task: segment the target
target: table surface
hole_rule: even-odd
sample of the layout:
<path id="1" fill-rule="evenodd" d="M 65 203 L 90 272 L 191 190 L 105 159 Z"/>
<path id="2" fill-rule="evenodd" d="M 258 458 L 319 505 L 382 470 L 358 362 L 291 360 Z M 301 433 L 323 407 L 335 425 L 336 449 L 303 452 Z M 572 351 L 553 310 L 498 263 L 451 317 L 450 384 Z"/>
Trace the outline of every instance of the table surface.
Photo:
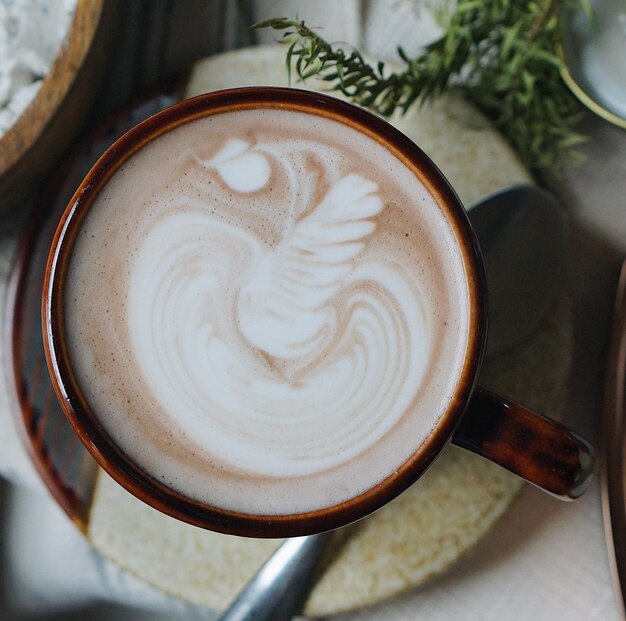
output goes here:
<path id="1" fill-rule="evenodd" d="M 604 369 L 614 293 L 621 259 L 626 253 L 626 132 L 588 115 L 582 126 L 592 139 L 584 147 L 588 162 L 548 182 L 572 217 L 568 281 L 575 309 L 575 351 L 566 418 L 567 424 L 597 442 L 601 415 Z M 577 602 L 576 582 L 585 580 L 585 588 L 598 594 L 591 607 L 589 601 L 580 599 L 581 619 L 620 619 L 612 588 L 606 555 L 597 551 L 604 546 L 599 489 L 597 481 L 582 499 L 571 505 L 562 504 L 530 488 L 479 549 L 461 561 L 460 566 L 432 585 L 394 605 L 392 617 L 388 605 L 381 606 L 374 618 L 357 613 L 345 619 L 376 618 L 414 618 L 418 608 L 425 618 L 439 619 L 437 601 L 447 592 L 453 592 L 460 603 L 472 590 L 483 589 L 502 558 L 511 556 L 520 568 L 520 579 L 542 584 L 542 573 L 563 572 L 566 592 L 557 596 Z M 101 117 L 132 95 L 134 90 L 160 79 L 164 72 L 179 69 L 195 59 L 215 51 L 253 42 L 240 28 L 219 29 L 218 12 L 236 12 L 234 21 L 253 22 L 252 2 L 194 1 L 152 3 L 143 0 L 129 4 L 128 14 L 120 33 L 119 57 L 112 65 L 107 92 L 94 112 L 94 120 Z M 73 612 L 38 614 L 29 589 L 36 580 L 55 578 L 37 572 L 37 551 L 29 548 L 22 515 L 49 515 L 51 532 L 74 528 L 65 523 L 54 507 L 45 507 L 28 492 L 0 482 L 0 618 L 5 619 L 106 619 L 114 613 L 120 621 L 166 618 L 157 613 L 75 600 Z M 566 567 L 548 558 L 553 550 L 545 550 L 539 567 L 533 560 L 542 551 L 532 550 L 538 532 L 552 534 L 558 545 L 579 548 L 580 560 Z M 494 593 L 494 606 L 508 611 L 506 619 L 548 619 L 545 606 L 536 608 L 531 602 L 500 602 Z M 190 28 L 189 12 L 199 12 L 207 19 Z M 181 618 L 204 618 L 205 614 L 181 608 Z M 157 38 L 162 41 L 160 51 L 149 51 L 145 42 Z M 135 82 L 129 81 L 128 62 L 133 57 L 135 75 L 143 76 Z M 76 549 L 87 556 L 86 543 L 77 536 Z M 466 610 L 466 614 L 455 618 L 480 618 L 480 611 Z M 137 36 L 147 22 L 153 34 Z M 592 551 L 595 565 L 586 567 L 586 555 Z M 10 234 L 16 225 L 2 225 Z M 511 606 L 521 606 L 517 615 L 511 612 Z M 184 38 L 175 35 L 186 29 Z M 467 566 L 473 569 L 468 580 Z M 158 36 L 167 30 L 169 37 Z M 26 612 L 14 612 L 21 606 Z"/>

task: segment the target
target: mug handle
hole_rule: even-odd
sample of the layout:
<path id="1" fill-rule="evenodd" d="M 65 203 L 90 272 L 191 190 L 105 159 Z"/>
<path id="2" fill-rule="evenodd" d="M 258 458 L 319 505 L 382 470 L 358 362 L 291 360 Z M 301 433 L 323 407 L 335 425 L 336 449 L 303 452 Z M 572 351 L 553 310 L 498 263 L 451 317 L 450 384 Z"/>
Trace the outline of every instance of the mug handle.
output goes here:
<path id="1" fill-rule="evenodd" d="M 454 444 L 484 457 L 553 495 L 565 500 L 578 498 L 588 486 L 594 467 L 595 459 L 593 447 L 579 436 L 560 423 L 531 411 L 485 388 L 479 387 L 473 393 L 463 417 L 452 438 Z"/>

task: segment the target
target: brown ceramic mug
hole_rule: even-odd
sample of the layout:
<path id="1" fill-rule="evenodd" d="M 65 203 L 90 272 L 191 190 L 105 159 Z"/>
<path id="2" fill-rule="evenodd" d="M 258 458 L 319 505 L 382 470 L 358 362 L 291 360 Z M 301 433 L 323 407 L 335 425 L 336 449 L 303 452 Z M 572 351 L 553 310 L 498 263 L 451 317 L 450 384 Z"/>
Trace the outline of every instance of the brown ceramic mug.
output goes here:
<path id="1" fill-rule="evenodd" d="M 98 463 L 127 490 L 154 507 L 183 521 L 224 533 L 260 537 L 296 536 L 339 527 L 369 514 L 402 492 L 425 472 L 450 441 L 483 456 L 560 498 L 575 498 L 585 490 L 594 464 L 590 445 L 563 426 L 476 385 L 486 341 L 486 289 L 480 252 L 462 204 L 439 170 L 417 146 L 382 119 L 336 99 L 298 90 L 260 87 L 217 92 L 181 102 L 137 125 L 105 152 L 82 182 L 59 223 L 48 259 L 43 298 L 44 348 L 54 387 L 67 418 Z M 299 435 L 290 418 L 267 422 L 272 406 L 283 414 L 279 394 L 287 404 L 312 383 L 301 408 L 303 420 L 318 414 L 306 406 L 317 399 L 340 417 L 339 403 L 359 403 L 357 417 L 369 402 L 403 410 L 386 429 L 386 410 L 368 428 L 373 415 L 343 424 L 330 417 Z M 250 351 L 225 353 L 196 385 L 188 378 L 175 385 L 173 377 L 186 372 L 187 352 L 220 351 L 232 342 L 217 333 L 226 308 L 236 310 L 236 343 Z M 413 290 L 417 267 L 434 264 L 439 271 L 430 280 L 441 283 L 441 292 L 428 290 L 426 302 L 407 301 L 407 316 L 423 322 L 403 320 L 404 298 L 387 303 L 393 292 Z M 341 343 L 347 354 L 333 367 L 333 333 L 351 330 L 356 323 L 354 345 Z M 293 192 L 295 163 L 306 168 L 312 208 L 302 206 L 302 192 Z M 269 447 L 283 434 L 305 450 L 301 457 L 288 452 L 275 460 Z M 208 280 L 204 310 L 217 315 L 207 332 L 191 310 Z M 262 246 L 235 227 L 248 217 L 255 232 L 275 227 L 271 241 Z M 296 250 L 302 269 L 288 287 L 276 276 Z M 301 285 L 317 278 L 315 303 L 301 302 L 301 316 L 293 316 L 293 295 L 307 296 Z M 371 342 L 378 344 L 366 360 L 343 377 L 344 361 Z M 244 240 L 246 269 L 224 257 L 232 239 Z M 236 403 L 253 410 L 250 424 L 240 422 L 238 409 L 205 405 L 197 396 L 208 394 L 207 403 Z M 239 274 L 264 274 L 272 296 L 254 284 L 232 285 Z M 348 308 L 365 307 L 373 318 L 371 325 L 340 319 Z M 245 368 L 264 373 L 262 382 L 239 376 L 233 356 L 246 356 Z M 169 265 L 171 253 L 195 252 L 185 276 L 178 275 L 180 262 Z M 279 194 L 289 198 L 292 214 L 278 217 L 271 212 Z M 431 423 L 416 418 L 421 398 L 436 415 Z M 396 379 L 419 377 L 427 398 Z M 337 297 L 343 305 L 327 326 L 327 308 Z M 236 504 L 248 496 L 261 506 L 270 497 L 271 510 Z M 184 401 L 180 429 L 168 416 Z M 415 337 L 427 344 L 425 358 L 414 354 Z M 380 325 L 388 329 L 383 339 L 366 339 Z M 340 285 L 354 293 L 354 306 L 346 305 Z M 431 328 L 442 308 L 449 310 L 440 328 Z M 361 480 L 359 474 L 374 462 L 378 471 Z M 346 398 L 352 379 L 363 374 L 362 382 Z M 388 246 L 393 256 L 371 268 Z M 337 439 L 322 434 L 336 426 L 343 435 Z M 363 440 L 358 450 L 349 445 L 351 434 Z M 206 409 L 209 422 L 190 415 Z M 336 224 L 331 242 L 320 239 Z M 385 360 L 374 376 L 366 369 Z M 313 495 L 331 499 L 308 505 Z M 211 216 L 202 201 L 217 205 Z M 459 289 L 444 290 L 456 277 Z M 224 369 L 234 369 L 233 387 Z M 160 269 L 169 289 L 161 291 Z M 162 324 L 179 330 L 173 338 Z M 197 263 L 198 252 L 209 262 Z M 278 298 L 288 306 L 276 308 Z"/>

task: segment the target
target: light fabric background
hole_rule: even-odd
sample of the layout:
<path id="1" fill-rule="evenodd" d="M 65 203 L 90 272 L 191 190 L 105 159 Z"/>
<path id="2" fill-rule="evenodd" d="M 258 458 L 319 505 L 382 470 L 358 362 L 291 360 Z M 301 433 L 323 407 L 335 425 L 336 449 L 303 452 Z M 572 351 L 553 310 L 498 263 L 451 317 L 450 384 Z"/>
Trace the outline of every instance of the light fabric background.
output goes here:
<path id="1" fill-rule="evenodd" d="M 603 534 L 598 482 L 580 501 L 565 505 L 529 487 L 487 539 L 445 576 L 426 587 L 375 608 L 335 617 L 347 621 L 428 619 L 432 621 L 465 620 L 469 621 L 566 620 L 614 621 L 621 618 L 612 589 Z M 6 390 L 0 390 L 0 471 L 16 484 L 9 496 L 3 543 L 6 566 L 10 568 L 10 593 L 15 606 L 44 616 L 63 606 L 84 605 L 95 600 L 114 601 L 149 611 L 128 618 L 160 618 L 160 614 L 188 619 L 213 617 L 212 613 L 180 604 L 152 590 L 100 558 L 47 496 L 21 447 L 9 413 Z M 555 188 L 573 217 L 569 284 L 575 303 L 576 355 L 565 422 L 591 437 L 597 437 L 601 408 L 601 383 L 611 306 L 619 257 L 626 252 L 626 133 L 591 118 L 585 124 L 593 139 L 587 147 L 588 164 L 554 181 Z M 298 15 L 312 25 L 323 26 L 326 39 L 351 42 L 379 57 L 392 57 L 399 42 L 411 53 L 434 33 L 432 20 L 421 3 L 408 0 L 355 0 L 306 2 L 261 0 L 253 3 L 255 20 L 277 15 Z M 7 274 L 19 220 L 13 220 L 0 231 L 0 276 Z M 263 32 L 261 40 L 273 35 Z"/>

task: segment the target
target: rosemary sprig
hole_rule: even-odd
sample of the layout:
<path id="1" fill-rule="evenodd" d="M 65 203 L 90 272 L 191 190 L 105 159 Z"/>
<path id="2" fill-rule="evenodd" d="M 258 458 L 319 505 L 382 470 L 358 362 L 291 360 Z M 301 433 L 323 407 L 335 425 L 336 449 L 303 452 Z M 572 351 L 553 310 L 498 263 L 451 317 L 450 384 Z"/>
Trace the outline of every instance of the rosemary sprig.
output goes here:
<path id="1" fill-rule="evenodd" d="M 535 171 L 580 158 L 572 148 L 587 138 L 573 129 L 581 116 L 581 107 L 560 77 L 561 61 L 558 51 L 568 9 L 588 9 L 588 0 L 458 0 L 455 10 L 447 16 L 447 28 L 442 38 L 429 45 L 416 58 L 409 58 L 401 47 L 397 50 L 404 70 L 390 73 L 383 62 L 371 65 L 359 51 L 330 44 L 302 21 L 276 18 L 256 24 L 252 27 L 284 30 L 282 41 L 288 45 L 286 61 L 290 79 L 292 68 L 301 81 L 316 76 L 327 82 L 330 90 L 339 91 L 355 103 L 388 117 L 398 108 L 404 112 L 417 101 L 424 103 L 451 88 L 460 89 L 500 130 L 516 150 L 524 163 Z"/>

